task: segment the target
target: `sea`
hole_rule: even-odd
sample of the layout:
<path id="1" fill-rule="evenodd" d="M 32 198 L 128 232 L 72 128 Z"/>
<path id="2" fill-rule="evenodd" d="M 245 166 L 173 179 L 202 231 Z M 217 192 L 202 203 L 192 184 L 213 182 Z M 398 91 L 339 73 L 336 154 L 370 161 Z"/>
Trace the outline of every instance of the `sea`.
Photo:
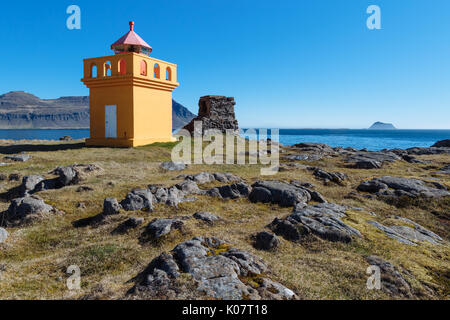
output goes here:
<path id="1" fill-rule="evenodd" d="M 302 142 L 314 142 L 327 144 L 333 147 L 352 147 L 357 149 L 361 149 L 365 148 L 369 150 L 376 151 L 383 149 L 388 149 L 399 148 L 404 149 L 412 147 L 429 147 L 437 141 L 446 139 L 450 139 L 450 130 L 379 130 L 357 129 L 279 129 L 279 142 L 285 145 L 291 145 Z M 89 137 L 89 129 L 0 129 L 0 139 L 25 140 L 59 140 L 60 137 L 69 136 L 75 139 L 80 139 Z M 250 138 L 258 138 L 258 135 L 250 135 Z M 266 133 L 271 136 L 271 131 L 269 128 Z"/>

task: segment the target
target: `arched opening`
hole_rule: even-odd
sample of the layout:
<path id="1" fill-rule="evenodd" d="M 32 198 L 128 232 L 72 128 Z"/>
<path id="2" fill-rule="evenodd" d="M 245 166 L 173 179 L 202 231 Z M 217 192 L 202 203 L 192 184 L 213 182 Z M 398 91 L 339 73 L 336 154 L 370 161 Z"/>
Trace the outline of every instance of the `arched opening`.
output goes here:
<path id="1" fill-rule="evenodd" d="M 125 75 L 126 73 L 126 61 L 124 59 L 120 59 L 118 64 L 119 70 L 119 74 L 121 75 Z"/>
<path id="2" fill-rule="evenodd" d="M 90 73 L 90 77 L 92 78 L 96 78 L 97 76 L 97 68 L 96 64 L 92 64 L 91 66 Z"/>
<path id="3" fill-rule="evenodd" d="M 105 62 L 104 67 L 104 76 L 108 77 L 111 76 L 111 63 L 112 62 L 109 61 Z"/>
<path id="4" fill-rule="evenodd" d="M 168 67 L 166 69 L 166 80 L 171 81 L 172 81 L 172 78 L 171 69 L 172 68 Z"/>
<path id="5" fill-rule="evenodd" d="M 157 64 L 155 64 L 154 67 L 154 78 L 156 78 L 160 79 L 160 66 Z"/>
<path id="6" fill-rule="evenodd" d="M 140 68 L 140 74 L 144 76 L 147 76 L 147 65 L 146 61 L 142 60 L 141 59 Z"/>

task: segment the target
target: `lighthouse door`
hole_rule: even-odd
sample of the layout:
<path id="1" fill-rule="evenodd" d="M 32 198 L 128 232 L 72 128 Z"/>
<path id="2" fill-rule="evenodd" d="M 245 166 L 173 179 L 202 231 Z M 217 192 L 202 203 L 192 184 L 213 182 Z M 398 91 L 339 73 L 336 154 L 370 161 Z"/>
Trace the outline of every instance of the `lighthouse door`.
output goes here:
<path id="1" fill-rule="evenodd" d="M 116 109 L 116 105 L 106 105 L 105 108 L 105 138 L 117 138 L 117 124 Z"/>

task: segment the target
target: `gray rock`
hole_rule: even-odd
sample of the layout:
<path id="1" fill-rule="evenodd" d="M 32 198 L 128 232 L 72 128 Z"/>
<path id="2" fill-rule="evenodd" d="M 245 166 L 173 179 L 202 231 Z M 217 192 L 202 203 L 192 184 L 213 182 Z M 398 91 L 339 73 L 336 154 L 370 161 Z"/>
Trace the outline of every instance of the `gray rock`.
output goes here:
<path id="1" fill-rule="evenodd" d="M 166 161 L 161 163 L 161 168 L 165 170 L 172 171 L 180 171 L 186 169 L 186 164 L 181 162 Z"/>
<path id="2" fill-rule="evenodd" d="M 380 268 L 381 282 L 381 289 L 385 292 L 392 296 L 399 297 L 408 298 L 412 297 L 411 287 L 398 270 L 390 262 L 386 261 L 381 258 L 377 256 L 370 256 L 366 258 L 368 263 L 372 266 L 376 266 Z"/>
<path id="3" fill-rule="evenodd" d="M 17 198 L 12 200 L 8 209 L 4 212 L 0 218 L 0 223 L 4 225 L 18 225 L 29 222 L 38 217 L 55 211 L 53 207 L 47 204 L 42 200 L 35 197 L 27 196 L 28 197 Z"/>
<path id="4" fill-rule="evenodd" d="M 411 241 L 404 237 L 395 230 L 389 227 L 383 225 L 375 221 L 369 221 L 367 222 L 373 225 L 373 226 L 382 231 L 389 237 L 394 239 L 402 243 L 409 245 L 415 245 L 415 243 Z"/>
<path id="5" fill-rule="evenodd" d="M 438 171 L 435 173 L 442 174 L 450 174 L 450 164 L 448 164 L 446 165 Z"/>
<path id="6" fill-rule="evenodd" d="M 346 208 L 337 204 L 329 203 L 322 203 L 314 206 L 307 206 L 303 208 L 295 208 L 293 213 L 290 217 L 290 221 L 296 221 L 309 229 L 313 233 L 324 239 L 332 241 L 350 242 L 353 236 L 361 237 L 360 232 L 354 228 L 343 223 L 340 219 L 346 217 Z"/>
<path id="7" fill-rule="evenodd" d="M 211 224 L 219 220 L 219 217 L 209 212 L 197 212 L 192 216 L 196 219 L 201 220 Z"/>
<path id="8" fill-rule="evenodd" d="M 291 146 L 294 148 L 300 149 L 304 152 L 323 153 L 334 153 L 334 152 L 333 148 L 328 145 L 319 143 L 299 143 Z"/>
<path id="9" fill-rule="evenodd" d="M 275 235 L 269 232 L 263 231 L 264 232 L 259 232 L 255 237 L 255 242 L 254 244 L 255 248 L 263 250 L 274 250 L 278 248 L 280 244 L 280 242 L 279 238 Z"/>
<path id="10" fill-rule="evenodd" d="M 241 178 L 237 176 L 227 172 L 219 173 L 221 172 L 215 172 L 217 173 L 213 173 L 214 179 L 217 181 L 224 183 L 237 182 L 242 180 Z"/>
<path id="11" fill-rule="evenodd" d="M 191 180 L 186 180 L 182 182 L 177 184 L 176 187 L 181 190 L 184 194 L 203 194 L 206 192 L 205 191 L 200 189 L 197 184 L 197 183 Z"/>
<path id="12" fill-rule="evenodd" d="M 21 154 L 17 155 L 5 156 L 4 159 L 20 162 L 25 162 L 32 158 L 30 155 L 26 154 Z"/>
<path id="13" fill-rule="evenodd" d="M 301 240 L 302 236 L 309 234 L 309 229 L 308 229 L 297 223 L 297 221 L 288 218 L 283 220 L 276 217 L 268 226 L 274 233 L 282 237 L 287 240 L 296 242 Z"/>
<path id="14" fill-rule="evenodd" d="M 313 175 L 318 178 L 325 181 L 326 182 L 330 181 L 334 182 L 338 184 L 341 184 L 347 177 L 344 173 L 336 172 L 328 172 L 319 168 L 312 168 L 313 170 Z"/>
<path id="15" fill-rule="evenodd" d="M 212 182 L 216 179 L 215 178 L 213 174 L 206 172 L 202 172 L 194 175 L 190 175 L 186 176 L 185 180 L 192 180 L 196 182 L 198 184 L 204 184 Z"/>
<path id="16" fill-rule="evenodd" d="M 207 195 L 223 198 L 234 199 L 242 197 L 246 197 L 250 194 L 251 190 L 251 187 L 246 184 L 242 182 L 240 183 L 235 183 L 231 185 L 227 185 L 219 187 L 213 188 L 207 191 Z"/>
<path id="17" fill-rule="evenodd" d="M 412 147 L 414 148 L 410 148 L 406 149 L 407 153 L 411 155 L 429 155 L 446 154 L 450 154 L 450 148 L 446 147 L 430 147 L 426 148 L 422 147 Z"/>
<path id="18" fill-rule="evenodd" d="M 118 202 L 116 198 L 106 198 L 105 200 L 104 198 L 103 210 L 103 214 L 106 215 L 112 215 L 119 214 L 121 209 L 121 205 Z"/>
<path id="19" fill-rule="evenodd" d="M 411 245 L 417 244 L 418 242 L 425 241 L 437 245 L 444 240 L 440 236 L 425 228 L 413 221 L 407 218 L 396 216 L 394 218 L 403 222 L 409 225 L 395 225 L 388 227 L 374 221 L 369 221 L 369 223 L 373 225 L 380 230 L 384 231 L 386 235 L 400 242 Z M 407 226 L 412 224 L 413 228 L 409 226 Z"/>
<path id="20" fill-rule="evenodd" d="M 24 196 L 33 192 L 38 184 L 46 179 L 39 175 L 27 175 L 22 178 L 22 183 L 20 187 L 20 191 L 23 196 L 24 194 Z"/>
<path id="21" fill-rule="evenodd" d="M 271 181 L 258 181 L 252 185 L 252 192 L 249 195 L 249 200 L 253 202 L 269 202 L 278 204 L 284 207 L 293 206 L 298 203 L 305 203 L 311 200 L 311 195 L 305 189 L 294 186 L 294 185 L 275 180 Z M 253 191 L 254 188 L 259 188 L 254 191 Z"/>
<path id="22" fill-rule="evenodd" d="M 382 167 L 382 163 L 379 162 L 375 160 L 371 160 L 367 159 L 369 160 L 360 160 L 356 162 L 355 161 L 354 168 L 361 169 L 378 169 Z"/>
<path id="23" fill-rule="evenodd" d="M 410 163 L 415 163 L 424 164 L 428 162 L 420 160 L 413 156 L 408 154 L 405 155 L 402 155 L 402 159 L 407 162 Z"/>
<path id="24" fill-rule="evenodd" d="M 441 148 L 450 148 L 450 139 L 445 139 L 447 140 L 441 140 L 432 145 L 432 147 Z"/>
<path id="25" fill-rule="evenodd" d="M 170 282 L 175 280 L 182 273 L 189 273 L 196 286 L 196 290 L 211 298 L 232 300 L 253 299 L 297 299 L 295 293 L 282 285 L 266 277 L 268 270 L 263 261 L 247 252 L 233 248 L 223 241 L 215 238 L 205 238 L 197 237 L 179 244 L 174 248 L 171 254 L 164 253 L 152 261 L 144 272 L 147 280 L 136 286 L 132 292 L 159 292 L 163 289 L 171 290 Z M 252 288 L 246 281 L 246 277 L 256 278 L 261 285 L 256 289 Z M 193 291 L 192 295 L 199 295 Z"/>
<path id="26" fill-rule="evenodd" d="M 413 179 L 400 177 L 383 176 L 385 177 L 375 178 L 371 180 L 373 181 L 380 182 L 399 192 L 395 193 L 384 193 L 384 195 L 402 196 L 403 195 L 417 197 L 415 196 L 428 197 L 441 197 L 450 195 L 448 191 L 429 186 L 423 181 L 417 179 Z"/>
<path id="27" fill-rule="evenodd" d="M 352 241 L 352 237 L 360 237 L 361 235 L 359 231 L 352 227 L 347 225 L 340 220 L 346 216 L 346 208 L 337 204 L 329 203 L 322 203 L 312 206 L 311 205 L 305 206 L 300 204 L 295 207 L 293 213 L 287 218 L 283 220 L 277 218 L 268 226 L 272 231 L 288 240 L 295 241 L 301 240 L 302 236 L 312 233 L 324 239 L 331 241 L 338 241 L 346 243 Z"/>
<path id="28" fill-rule="evenodd" d="M 397 161 L 402 159 L 398 155 L 393 152 L 387 150 L 385 151 L 379 151 L 359 152 L 353 153 L 346 158 L 345 161 L 350 163 L 354 163 L 356 165 L 359 161 L 362 169 L 372 169 L 371 165 L 381 167 L 382 164 L 386 162 L 392 162 Z M 364 168 L 364 162 L 366 166 L 370 167 L 370 168 Z"/>
<path id="29" fill-rule="evenodd" d="M 371 180 L 367 181 L 363 181 L 357 188 L 358 191 L 373 193 L 379 192 L 379 191 L 388 189 L 388 186 L 385 184 L 379 181 L 375 180 Z"/>
<path id="30" fill-rule="evenodd" d="M 151 192 L 147 189 L 136 189 L 128 193 L 125 199 L 120 202 L 120 204 L 124 210 L 129 211 L 144 210 L 149 211 L 153 211 L 153 196 Z"/>
<path id="31" fill-rule="evenodd" d="M 146 227 L 146 234 L 155 239 L 159 238 L 169 233 L 173 230 L 181 230 L 183 226 L 183 222 L 181 220 L 173 219 L 153 219 Z"/>
<path id="32" fill-rule="evenodd" d="M 62 186 L 66 186 L 76 184 L 81 180 L 80 172 L 74 168 L 76 167 L 74 166 L 67 166 L 63 167 L 58 167 L 51 172 L 59 176 L 58 181 L 61 187 Z"/>
<path id="33" fill-rule="evenodd" d="M 323 155 L 319 154 L 309 154 L 305 153 L 303 154 L 297 154 L 285 156 L 284 158 L 288 160 L 301 161 L 307 161 L 309 162 L 314 161 L 318 161 L 322 159 L 323 157 Z"/>

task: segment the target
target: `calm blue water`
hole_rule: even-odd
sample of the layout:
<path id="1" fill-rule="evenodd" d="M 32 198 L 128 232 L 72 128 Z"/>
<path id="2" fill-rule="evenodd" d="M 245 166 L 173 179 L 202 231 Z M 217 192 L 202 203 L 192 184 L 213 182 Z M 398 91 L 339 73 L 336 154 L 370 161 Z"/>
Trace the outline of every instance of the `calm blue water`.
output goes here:
<path id="1" fill-rule="evenodd" d="M 315 142 L 327 144 L 333 147 L 341 146 L 344 147 L 352 147 L 358 149 L 366 148 L 370 150 L 376 151 L 384 149 L 419 147 L 429 147 L 437 141 L 445 139 L 450 139 L 450 130 L 371 130 L 363 129 L 359 130 L 349 129 L 280 129 L 279 134 L 280 134 L 279 141 L 284 145 L 290 145 L 302 142 Z M 270 130 L 267 134 L 270 135 Z"/>
<path id="2" fill-rule="evenodd" d="M 342 129 L 280 129 L 280 142 L 284 145 L 290 145 L 301 142 L 315 142 L 324 143 L 334 147 L 338 146 L 347 147 L 353 147 L 357 149 L 366 148 L 370 150 L 392 149 L 393 148 L 426 147 L 430 146 L 439 140 L 450 139 L 450 130 L 364 130 Z M 7 139 L 20 140 L 22 139 L 57 140 L 61 137 L 67 135 L 75 139 L 85 138 L 89 137 L 89 129 L 14 129 L 0 130 L 0 139 Z"/>

